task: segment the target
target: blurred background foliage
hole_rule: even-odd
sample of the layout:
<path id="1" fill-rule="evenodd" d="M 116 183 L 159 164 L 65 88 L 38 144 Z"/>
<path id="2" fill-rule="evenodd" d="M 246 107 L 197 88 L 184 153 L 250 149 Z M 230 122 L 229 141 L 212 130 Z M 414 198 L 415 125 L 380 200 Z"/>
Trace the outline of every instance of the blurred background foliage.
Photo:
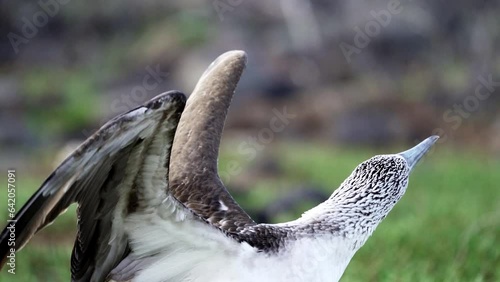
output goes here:
<path id="1" fill-rule="evenodd" d="M 413 174 L 407 194 L 353 260 L 342 281 L 500 281 L 500 117 L 499 113 L 500 59 L 500 1 L 241 1 L 218 0 L 205 2 L 189 1 L 105 1 L 40 0 L 42 1 L 0 1 L 0 168 L 17 168 L 18 188 L 18 209 L 64 157 L 108 119 L 130 109 L 164 91 L 178 89 L 189 95 L 201 74 L 213 59 L 227 50 L 240 49 L 247 51 L 249 61 L 228 116 L 219 167 L 224 181 L 241 204 L 259 221 L 275 222 L 292 219 L 328 197 L 357 164 L 373 155 L 405 149 L 431 134 L 442 135 L 439 143 Z M 18 275 L 0 274 L 0 281 L 67 281 L 69 277 L 69 255 L 74 238 L 75 218 L 73 208 L 18 254 Z M 282 131 L 273 133 L 269 140 L 262 137 L 272 117 L 285 109 L 294 116 Z M 238 147 L 243 145 L 252 149 L 254 154 L 242 154 Z M 0 220 L 6 219 L 6 210 L 0 210 Z M 6 183 L 6 172 L 0 179 Z"/>

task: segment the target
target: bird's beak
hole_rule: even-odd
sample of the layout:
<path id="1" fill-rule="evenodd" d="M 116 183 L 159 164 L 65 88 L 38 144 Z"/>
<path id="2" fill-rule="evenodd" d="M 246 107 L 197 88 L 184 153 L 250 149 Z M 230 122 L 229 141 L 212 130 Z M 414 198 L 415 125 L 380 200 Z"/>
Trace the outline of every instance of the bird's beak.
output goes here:
<path id="1" fill-rule="evenodd" d="M 439 138 L 440 137 L 436 135 L 432 135 L 434 136 L 429 137 L 414 147 L 398 154 L 406 160 L 410 169 L 411 170 L 425 154 Z"/>

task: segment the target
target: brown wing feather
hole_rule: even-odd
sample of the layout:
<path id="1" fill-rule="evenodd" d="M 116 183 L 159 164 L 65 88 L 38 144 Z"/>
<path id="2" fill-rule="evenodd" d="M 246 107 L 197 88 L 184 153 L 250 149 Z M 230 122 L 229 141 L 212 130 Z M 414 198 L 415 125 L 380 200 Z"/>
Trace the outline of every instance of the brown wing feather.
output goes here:
<path id="1" fill-rule="evenodd" d="M 75 202 L 79 203 L 78 216 L 78 235 L 75 242 L 71 263 L 73 281 L 104 281 L 110 271 L 129 251 L 124 233 L 119 221 L 132 209 L 140 207 L 141 203 L 150 199 L 151 195 L 136 182 L 147 178 L 144 167 L 150 168 L 148 154 L 156 154 L 159 159 L 164 158 L 163 162 L 153 171 L 156 178 L 163 170 L 165 181 L 168 173 L 168 161 L 171 145 L 178 121 L 185 105 L 185 95 L 176 91 L 171 91 L 158 96 L 144 105 L 113 119 L 87 140 L 52 173 L 37 191 L 20 210 L 15 219 L 16 251 L 28 242 L 34 234 L 52 221 L 71 204 Z M 10 232 L 6 227 L 0 235 L 0 256 L 3 265 L 11 247 L 8 243 Z M 162 144 L 165 149 L 158 149 Z M 161 190 L 167 187 L 156 187 Z"/>
<path id="2" fill-rule="evenodd" d="M 219 178 L 217 170 L 217 163 L 220 141 L 227 112 L 235 89 L 246 64 L 246 54 L 242 51 L 231 51 L 222 55 L 213 62 L 201 77 L 193 92 L 189 98 L 179 123 L 173 143 L 169 177 L 170 191 L 177 199 L 200 216 L 214 225 L 228 232 L 234 232 L 245 226 L 255 225 L 255 223 L 233 199 Z"/>

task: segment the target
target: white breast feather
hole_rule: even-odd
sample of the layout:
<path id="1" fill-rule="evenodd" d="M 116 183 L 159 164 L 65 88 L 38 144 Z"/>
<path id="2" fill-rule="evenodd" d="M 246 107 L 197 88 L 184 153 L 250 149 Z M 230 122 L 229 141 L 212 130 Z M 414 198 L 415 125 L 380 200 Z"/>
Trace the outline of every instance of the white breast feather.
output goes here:
<path id="1" fill-rule="evenodd" d="M 159 213 L 151 214 L 133 214 L 127 218 L 126 225 L 134 255 L 138 257 L 153 257 L 154 262 L 136 275 L 134 281 L 144 281 L 153 282 L 158 281 L 179 282 L 183 281 L 202 282 L 252 282 L 256 281 L 291 282 L 307 281 L 312 282 L 338 281 L 354 253 L 353 244 L 342 239 L 329 237 L 306 238 L 295 241 L 291 241 L 277 254 L 268 254 L 264 252 L 260 252 L 246 243 L 239 243 L 223 234 L 220 230 L 203 222 L 199 221 L 176 202 L 167 197 L 162 205 Z"/>

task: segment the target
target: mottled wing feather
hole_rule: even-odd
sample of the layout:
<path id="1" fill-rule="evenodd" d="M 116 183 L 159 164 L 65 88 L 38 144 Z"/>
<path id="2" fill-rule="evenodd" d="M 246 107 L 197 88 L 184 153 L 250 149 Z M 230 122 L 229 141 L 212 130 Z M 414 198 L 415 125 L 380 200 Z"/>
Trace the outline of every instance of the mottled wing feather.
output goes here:
<path id="1" fill-rule="evenodd" d="M 55 170 L 16 215 L 16 249 L 19 250 L 38 231 L 51 222 L 72 203 L 78 202 L 78 235 L 75 242 L 71 263 L 73 281 L 104 281 L 110 271 L 129 251 L 122 224 L 123 218 L 129 213 L 140 207 L 142 202 L 152 200 L 154 193 L 167 187 L 152 187 L 149 192 L 139 181 L 153 183 L 163 177 L 160 183 L 166 183 L 168 174 L 168 159 L 177 124 L 185 104 L 185 95 L 179 92 L 171 91 L 158 96 L 144 105 L 113 119 L 87 140 Z M 0 256 L 3 265 L 10 248 L 8 241 L 10 234 L 6 227 L 0 235 Z"/>

